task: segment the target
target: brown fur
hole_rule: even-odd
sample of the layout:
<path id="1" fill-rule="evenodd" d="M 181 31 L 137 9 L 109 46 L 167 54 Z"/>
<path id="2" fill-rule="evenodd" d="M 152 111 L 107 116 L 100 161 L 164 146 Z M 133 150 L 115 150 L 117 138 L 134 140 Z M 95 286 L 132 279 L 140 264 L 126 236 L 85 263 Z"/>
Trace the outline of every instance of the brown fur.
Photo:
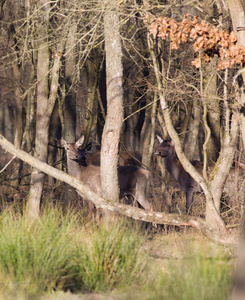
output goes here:
<path id="1" fill-rule="evenodd" d="M 186 196 L 186 212 L 189 214 L 193 200 L 193 196 L 195 192 L 202 192 L 201 186 L 185 171 L 175 152 L 174 143 L 170 140 L 162 140 L 159 136 L 158 138 L 160 142 L 159 146 L 155 150 L 155 154 L 161 157 L 164 165 L 168 172 L 176 179 L 179 184 L 180 189 L 184 191 Z M 239 193 L 238 183 L 239 172 L 244 173 L 243 169 L 238 166 L 232 169 L 225 183 L 224 190 L 229 196 L 230 201 L 234 203 L 238 201 L 236 198 Z M 203 168 L 203 161 L 190 161 L 201 175 Z M 214 166 L 214 163 L 210 163 L 208 166 L 208 173 L 210 173 Z M 240 174 L 242 179 L 243 175 Z M 241 186 L 241 180 L 240 183 Z"/>
<path id="2" fill-rule="evenodd" d="M 61 142 L 66 151 L 67 159 L 68 173 L 73 176 L 80 180 L 84 183 L 88 185 L 92 190 L 101 195 L 101 186 L 100 167 L 92 165 L 87 165 L 86 157 L 87 147 L 79 151 L 79 147 L 83 144 L 84 137 L 83 136 L 75 143 L 67 144 L 63 138 Z M 147 199 L 145 195 L 147 184 L 149 177 L 149 171 L 137 166 L 118 166 L 118 173 L 120 192 L 120 198 L 126 195 L 131 196 L 137 200 L 145 209 L 150 210 L 151 206 Z"/>

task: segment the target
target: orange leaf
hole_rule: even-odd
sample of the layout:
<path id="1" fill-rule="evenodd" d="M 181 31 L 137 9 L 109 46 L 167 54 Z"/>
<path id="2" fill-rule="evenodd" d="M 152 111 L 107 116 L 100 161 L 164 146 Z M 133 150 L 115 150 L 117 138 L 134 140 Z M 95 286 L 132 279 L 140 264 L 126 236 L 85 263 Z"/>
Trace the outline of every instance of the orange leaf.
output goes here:
<path id="1" fill-rule="evenodd" d="M 200 62 L 199 58 L 196 58 L 195 60 L 191 62 L 193 66 L 194 65 L 196 68 L 200 68 Z"/>
<path id="2" fill-rule="evenodd" d="M 235 43 L 237 40 L 237 38 L 234 32 L 235 31 L 232 31 L 229 36 L 229 38 L 230 42 Z"/>

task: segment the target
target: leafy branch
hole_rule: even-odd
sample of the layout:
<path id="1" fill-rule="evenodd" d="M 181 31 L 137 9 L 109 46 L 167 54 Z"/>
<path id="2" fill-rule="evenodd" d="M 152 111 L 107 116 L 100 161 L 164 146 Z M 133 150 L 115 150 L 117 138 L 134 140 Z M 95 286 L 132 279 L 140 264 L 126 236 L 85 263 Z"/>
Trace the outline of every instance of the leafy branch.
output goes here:
<path id="1" fill-rule="evenodd" d="M 237 38 L 233 30 L 230 34 L 225 30 L 219 29 L 221 28 L 209 24 L 205 21 L 196 16 L 192 17 L 186 14 L 181 22 L 178 22 L 174 19 L 166 17 L 162 17 L 154 18 L 146 13 L 144 23 L 148 24 L 149 31 L 153 36 L 154 38 L 158 37 L 164 40 L 170 38 L 171 43 L 170 45 L 170 49 L 178 49 L 181 43 L 186 43 L 190 41 L 193 43 L 193 48 L 195 52 L 199 52 L 207 64 L 216 53 L 219 57 L 217 66 L 218 70 L 229 68 L 235 64 L 240 64 L 245 62 L 245 47 L 237 44 Z M 197 56 L 192 63 L 196 68 L 200 68 L 200 60 Z"/>

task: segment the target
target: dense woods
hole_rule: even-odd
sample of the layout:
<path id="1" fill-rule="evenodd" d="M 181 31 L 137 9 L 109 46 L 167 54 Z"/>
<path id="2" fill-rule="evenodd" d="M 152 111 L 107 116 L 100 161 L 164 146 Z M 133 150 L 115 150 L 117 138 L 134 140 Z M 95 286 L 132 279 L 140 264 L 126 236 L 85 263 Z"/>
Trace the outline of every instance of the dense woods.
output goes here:
<path id="1" fill-rule="evenodd" d="M 119 203 L 118 161 L 125 152 L 141 163 L 141 167 L 148 170 L 150 174 L 147 190 L 147 198 L 154 212 L 173 213 L 182 217 L 185 213 L 185 198 L 177 183 L 166 171 L 159 156 L 154 155 L 154 149 L 159 143 L 156 138 L 156 133 L 164 139 L 172 139 L 179 161 L 200 186 L 204 195 L 195 195 L 190 214 L 204 219 L 209 228 L 224 234 L 240 227 L 244 208 L 244 156 L 245 134 L 244 98 L 245 8 L 242 0 L 212 1 L 151 1 L 106 1 L 54 1 L 8 0 L 1 1 L 0 116 L 0 133 L 18 149 L 23 150 L 43 162 L 60 170 L 67 171 L 66 158 L 61 143 L 62 136 L 68 143 L 74 143 L 81 135 L 85 136 L 84 147 L 91 141 L 92 147 L 90 157 L 100 156 L 102 197 L 114 203 Z M 28 160 L 23 161 L 13 157 L 2 148 L 0 161 L 1 209 L 14 204 L 20 206 L 29 218 L 38 218 L 40 208 L 45 202 L 60 203 L 65 207 L 74 206 L 84 210 L 86 218 L 91 214 L 88 203 L 62 182 L 28 165 Z M 191 165 L 192 160 L 203 161 L 203 168 L 199 172 Z M 228 197 L 231 189 L 233 197 Z M 162 223 L 170 223 L 167 218 Z"/>

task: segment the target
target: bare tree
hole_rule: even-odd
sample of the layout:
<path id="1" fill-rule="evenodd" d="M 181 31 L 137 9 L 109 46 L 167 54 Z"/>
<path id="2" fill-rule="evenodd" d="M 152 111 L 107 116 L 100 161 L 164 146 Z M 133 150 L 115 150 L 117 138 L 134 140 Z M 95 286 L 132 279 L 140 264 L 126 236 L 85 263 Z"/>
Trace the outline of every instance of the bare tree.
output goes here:
<path id="1" fill-rule="evenodd" d="M 228 4 L 231 17 L 234 31 L 235 32 L 238 39 L 239 44 L 245 47 L 245 9 L 244 5 L 241 0 L 237 0 L 231 1 L 233 0 L 228 0 L 227 2 Z M 244 92 L 242 92 L 241 95 L 241 105 L 242 109 L 241 118 L 241 126 L 242 136 L 244 148 L 245 148 L 245 118 L 244 114 L 245 96 Z M 243 86 L 245 82 L 245 71 L 241 69 L 241 73 L 243 80 Z"/>
<path id="2" fill-rule="evenodd" d="M 118 180 L 117 175 L 118 151 L 119 141 L 123 119 L 123 96 L 122 79 L 123 75 L 122 62 L 122 53 L 120 35 L 120 24 L 117 0 L 106 1 L 106 10 L 104 20 L 105 43 L 106 59 L 106 76 L 107 98 L 107 112 L 105 125 L 103 131 L 101 153 L 101 162 L 102 194 L 104 198 L 109 199 L 118 203 L 119 195 Z"/>
<path id="3" fill-rule="evenodd" d="M 207 104 L 203 103 L 203 114 L 204 126 L 207 133 L 203 147 L 204 159 L 203 177 L 198 173 L 183 153 L 179 137 L 172 123 L 169 104 L 165 94 L 165 88 L 162 84 L 161 74 L 159 70 L 159 66 L 153 49 L 150 49 L 154 67 L 160 101 L 163 114 L 168 132 L 175 144 L 177 155 L 184 168 L 201 186 L 206 196 L 206 218 L 207 222 L 213 229 L 217 229 L 225 233 L 226 231 L 225 225 L 219 214 L 220 210 L 220 201 L 225 181 L 233 162 L 234 154 L 237 145 L 238 129 L 238 113 L 235 106 L 231 106 L 228 102 L 227 91 L 227 80 L 225 76 L 224 95 L 223 99 L 225 112 L 224 117 L 224 123 L 223 130 L 225 133 L 222 137 L 222 146 L 216 166 L 208 181 L 207 174 L 207 148 L 206 146 L 210 137 L 210 129 L 207 123 Z M 157 32 L 159 32 L 158 36 L 165 39 L 167 35 L 165 29 L 167 31 L 169 27 L 165 26 L 164 21 L 168 22 L 168 18 L 164 18 L 162 23 L 154 22 L 151 24 L 150 31 L 156 39 Z M 180 41 L 178 38 L 177 30 L 178 26 L 176 21 L 172 19 L 172 24 L 176 25 L 175 29 L 175 33 L 173 36 L 172 34 L 171 28 L 169 33 L 171 37 L 171 47 L 178 49 Z M 192 63 L 197 67 L 201 69 L 202 68 L 201 55 Z M 203 46 L 197 44 L 194 44 L 196 51 Z M 203 95 L 203 84 L 201 79 L 201 98 Z M 180 26 L 180 27 L 185 24 L 189 22 L 186 18 Z M 153 26 L 159 24 L 159 31 Z M 226 33 L 224 31 L 224 38 L 226 37 Z M 240 99 L 236 99 L 237 104 Z M 222 62 L 220 62 L 220 66 L 222 66 Z M 225 75 L 227 75 L 227 71 L 226 69 Z M 205 24 L 203 21 L 201 25 Z M 184 39 L 181 41 L 188 41 Z"/>
<path id="4" fill-rule="evenodd" d="M 59 45 L 58 45 L 56 50 L 53 54 L 53 67 L 51 73 L 51 78 L 50 91 L 48 83 L 49 75 L 49 65 L 50 61 L 49 57 L 48 38 L 49 15 L 50 9 L 50 5 L 47 0 L 39 1 L 40 8 L 43 14 L 40 16 L 39 25 L 40 26 L 38 39 L 39 41 L 37 48 L 38 53 L 37 70 L 37 113 L 36 128 L 35 149 L 34 156 L 45 162 L 47 160 L 48 150 L 48 143 L 50 119 L 52 114 L 57 95 L 59 75 L 59 71 L 61 64 L 61 59 L 64 47 L 64 41 Z M 39 210 L 45 175 L 45 174 L 34 169 L 31 175 L 31 185 L 30 194 L 26 208 L 26 213 L 29 218 L 37 218 L 39 214 Z"/>

